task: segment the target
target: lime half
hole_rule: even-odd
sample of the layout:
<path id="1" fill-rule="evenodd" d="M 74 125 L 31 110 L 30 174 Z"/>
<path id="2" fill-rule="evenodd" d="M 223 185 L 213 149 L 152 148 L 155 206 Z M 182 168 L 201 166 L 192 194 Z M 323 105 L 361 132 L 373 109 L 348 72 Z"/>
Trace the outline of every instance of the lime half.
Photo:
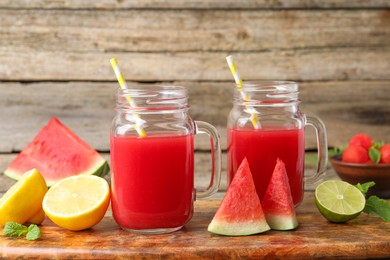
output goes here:
<path id="1" fill-rule="evenodd" d="M 338 223 L 342 223 L 350 220 L 357 217 L 363 210 L 365 205 L 365 198 L 363 194 L 354 186 L 346 182 L 337 180 L 329 180 L 331 181 L 326 181 L 318 185 L 315 191 L 316 204 L 321 214 L 327 219 L 332 222 Z"/>

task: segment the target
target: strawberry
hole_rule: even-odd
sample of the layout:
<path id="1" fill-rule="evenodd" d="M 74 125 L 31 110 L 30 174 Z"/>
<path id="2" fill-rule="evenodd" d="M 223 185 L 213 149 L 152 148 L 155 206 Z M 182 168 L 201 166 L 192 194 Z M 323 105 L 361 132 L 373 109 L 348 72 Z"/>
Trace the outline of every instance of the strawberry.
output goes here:
<path id="1" fill-rule="evenodd" d="M 344 151 L 342 155 L 342 160 L 343 162 L 358 163 L 366 163 L 370 161 L 369 155 L 367 150 L 361 146 L 355 145 L 349 145 Z"/>
<path id="2" fill-rule="evenodd" d="M 383 145 L 380 149 L 381 156 L 380 161 L 380 163 L 390 163 L 390 143 L 388 144 Z"/>
<path id="3" fill-rule="evenodd" d="M 349 144 L 350 145 L 360 146 L 364 148 L 368 151 L 372 145 L 373 143 L 372 139 L 369 135 L 361 133 L 355 135 L 350 139 Z"/>

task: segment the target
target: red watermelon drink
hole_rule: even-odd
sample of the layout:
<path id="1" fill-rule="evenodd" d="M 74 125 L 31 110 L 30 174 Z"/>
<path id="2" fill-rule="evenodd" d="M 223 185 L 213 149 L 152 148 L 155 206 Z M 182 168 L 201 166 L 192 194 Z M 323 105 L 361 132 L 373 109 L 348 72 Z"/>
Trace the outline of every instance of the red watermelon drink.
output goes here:
<path id="1" fill-rule="evenodd" d="M 277 158 L 281 159 L 285 164 L 294 204 L 296 207 L 303 199 L 304 184 L 314 184 L 322 179 L 327 167 L 327 142 L 325 126 L 320 119 L 314 116 L 307 116 L 300 111 L 299 106 L 300 102 L 298 98 L 299 92 L 298 83 L 286 81 L 276 81 L 274 82 L 244 82 L 241 86 L 237 85 L 234 92 L 233 106 L 228 119 L 228 154 L 227 161 L 228 181 L 230 182 L 243 159 L 247 158 L 254 180 L 258 196 L 262 200 L 275 166 Z M 311 126 L 315 128 L 319 161 L 316 173 L 308 178 L 304 178 L 305 130 L 305 126 Z"/>
<path id="2" fill-rule="evenodd" d="M 111 161 L 113 165 L 112 174 L 113 178 L 112 189 L 112 206 L 115 220 L 120 226 L 130 229 L 141 229 L 172 228 L 181 227 L 190 220 L 193 210 L 192 200 L 194 191 L 194 170 L 193 135 L 169 135 L 165 134 L 141 138 L 137 136 L 129 137 L 111 137 Z"/>
<path id="3" fill-rule="evenodd" d="M 262 200 L 275 166 L 277 158 L 282 159 L 285 163 L 290 183 L 290 186 L 294 204 L 299 204 L 303 198 L 304 155 L 305 148 L 304 139 L 304 129 L 297 129 L 279 128 L 273 129 L 267 128 L 254 130 L 250 128 L 248 129 L 228 129 L 228 179 L 231 182 L 242 161 L 246 157 L 249 163 L 253 178 L 256 185 L 256 190 L 260 200 Z"/>
<path id="4" fill-rule="evenodd" d="M 116 115 L 113 121 L 110 140 L 111 156 L 111 180 L 112 196 L 111 196 L 113 216 L 118 225 L 126 230 L 147 234 L 158 234 L 172 232 L 178 230 L 191 219 L 193 212 L 193 203 L 196 198 L 200 199 L 209 197 L 218 190 L 220 179 L 221 150 L 219 136 L 215 128 L 205 122 L 192 120 L 188 113 L 188 97 L 186 88 L 171 86 L 143 86 L 118 90 L 117 98 Z M 200 133 L 207 133 L 211 141 L 212 162 L 210 184 L 205 191 L 195 191 L 194 184 L 194 135 Z"/>

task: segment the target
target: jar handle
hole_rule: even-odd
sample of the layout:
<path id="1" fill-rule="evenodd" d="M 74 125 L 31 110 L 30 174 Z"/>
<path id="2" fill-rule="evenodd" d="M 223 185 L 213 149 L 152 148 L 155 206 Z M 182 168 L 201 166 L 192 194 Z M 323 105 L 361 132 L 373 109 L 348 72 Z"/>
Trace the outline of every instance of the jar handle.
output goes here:
<path id="1" fill-rule="evenodd" d="M 196 130 L 194 134 L 207 134 L 210 139 L 211 149 L 212 163 L 210 183 L 208 188 L 204 191 L 197 191 L 196 194 L 197 198 L 202 199 L 208 198 L 217 192 L 219 188 L 221 176 L 221 149 L 220 138 L 217 129 L 209 123 L 201 121 L 195 121 Z"/>
<path id="2" fill-rule="evenodd" d="M 314 175 L 309 176 L 305 178 L 305 184 L 311 185 L 315 185 L 319 182 L 324 179 L 327 168 L 328 154 L 327 137 L 325 124 L 317 116 L 311 115 L 306 117 L 306 125 L 313 126 L 316 132 L 317 150 L 317 169 Z"/>

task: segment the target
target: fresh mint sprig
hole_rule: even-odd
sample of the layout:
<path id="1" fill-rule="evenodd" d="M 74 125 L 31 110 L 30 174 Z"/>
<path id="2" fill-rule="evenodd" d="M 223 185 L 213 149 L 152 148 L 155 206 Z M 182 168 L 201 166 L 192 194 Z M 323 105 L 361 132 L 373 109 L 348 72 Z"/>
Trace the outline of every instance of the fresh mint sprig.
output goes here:
<path id="1" fill-rule="evenodd" d="M 363 210 L 363 212 L 374 215 L 378 216 L 387 222 L 390 222 L 390 206 L 389 202 L 376 196 L 373 195 L 366 199 L 366 201 L 365 206 Z M 358 183 L 356 186 L 363 194 L 365 197 L 367 193 L 369 189 L 369 188 L 375 185 L 375 182 L 367 182 L 362 184 Z"/>
<path id="2" fill-rule="evenodd" d="M 359 183 L 355 185 L 363 194 L 365 197 L 369 189 L 370 188 L 375 185 L 375 182 L 371 181 L 369 182 L 368 182 L 361 184 Z"/>
<path id="3" fill-rule="evenodd" d="M 386 200 L 379 198 L 376 196 L 371 196 L 366 200 L 366 204 L 364 209 L 362 210 L 367 213 L 378 216 L 387 222 L 390 222 L 390 205 Z"/>
<path id="4" fill-rule="evenodd" d="M 380 148 L 384 145 L 384 144 L 383 140 L 382 142 L 374 141 L 372 145 L 369 150 L 369 156 L 372 161 L 377 164 L 380 162 L 381 156 Z"/>
<path id="5" fill-rule="evenodd" d="M 381 156 L 381 152 L 380 152 L 379 148 L 378 148 L 374 146 L 372 146 L 369 150 L 369 157 L 374 163 L 378 164 L 380 160 Z"/>
<path id="6" fill-rule="evenodd" d="M 334 147 L 334 148 L 329 150 L 328 153 L 329 157 L 332 157 L 338 155 L 342 155 L 344 151 L 346 148 L 346 146 L 342 146 L 338 147 Z"/>
<path id="7" fill-rule="evenodd" d="M 24 225 L 14 222 L 7 222 L 4 227 L 2 231 L 4 235 L 13 237 L 17 237 L 25 235 L 27 240 L 35 240 L 41 237 L 41 233 L 39 228 L 36 224 L 32 224 L 28 227 Z"/>

